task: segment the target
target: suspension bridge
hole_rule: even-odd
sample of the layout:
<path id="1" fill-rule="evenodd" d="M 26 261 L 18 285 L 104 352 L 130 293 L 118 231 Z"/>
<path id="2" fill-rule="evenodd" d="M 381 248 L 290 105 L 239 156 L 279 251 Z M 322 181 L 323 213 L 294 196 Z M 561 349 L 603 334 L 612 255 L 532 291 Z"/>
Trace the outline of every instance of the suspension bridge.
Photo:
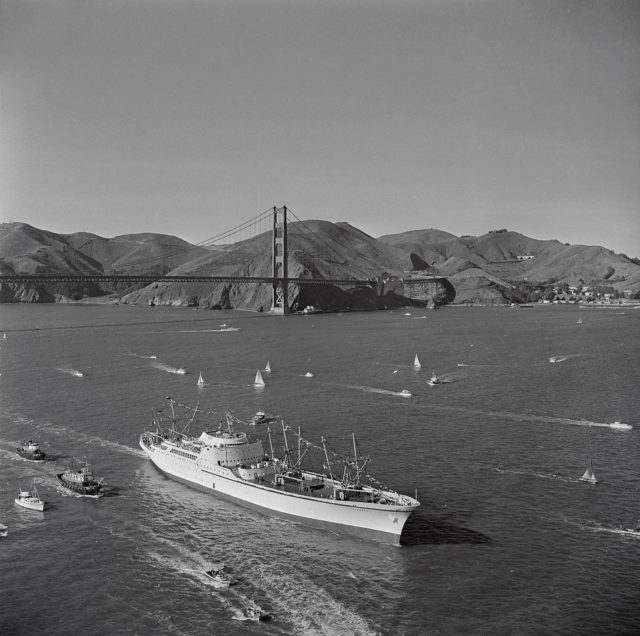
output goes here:
<path id="1" fill-rule="evenodd" d="M 125 265 L 107 267 L 101 272 L 73 272 L 0 275 L 0 283 L 45 284 L 49 283 L 96 284 L 112 283 L 116 284 L 144 286 L 154 283 L 204 283 L 213 285 L 223 283 L 238 285 L 251 284 L 271 285 L 271 313 L 287 314 L 290 310 L 289 285 L 326 285 L 373 288 L 380 291 L 382 283 L 380 278 L 328 277 L 320 274 L 317 263 L 333 263 L 334 269 L 347 271 L 349 262 L 334 246 L 336 237 L 332 238 L 333 244 L 307 224 L 296 217 L 286 206 L 274 207 L 231 229 L 193 245 L 189 244 L 158 255 L 127 261 Z M 238 270 L 246 269 L 246 262 L 258 256 L 269 262 L 263 275 L 256 276 L 238 274 Z M 298 266 L 304 265 L 302 276 L 290 276 L 289 262 L 292 254 Z M 197 262 L 201 258 L 204 265 L 191 267 L 188 273 L 180 274 L 180 264 Z M 292 227 L 295 231 L 296 249 L 291 250 L 289 218 L 294 220 Z M 438 282 L 442 277 L 434 276 L 428 278 Z M 353 245 L 344 245 L 352 253 Z M 263 237 L 257 244 L 256 237 Z"/>

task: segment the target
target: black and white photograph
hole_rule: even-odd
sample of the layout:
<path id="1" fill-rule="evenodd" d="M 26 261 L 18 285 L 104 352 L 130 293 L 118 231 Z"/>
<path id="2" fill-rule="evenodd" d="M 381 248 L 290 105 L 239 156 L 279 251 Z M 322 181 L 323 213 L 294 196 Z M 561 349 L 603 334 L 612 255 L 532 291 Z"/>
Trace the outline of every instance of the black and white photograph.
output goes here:
<path id="1" fill-rule="evenodd" d="M 4 636 L 632 636 L 640 629 L 640 6 L 637 0 L 0 0 L 0 633 Z"/>

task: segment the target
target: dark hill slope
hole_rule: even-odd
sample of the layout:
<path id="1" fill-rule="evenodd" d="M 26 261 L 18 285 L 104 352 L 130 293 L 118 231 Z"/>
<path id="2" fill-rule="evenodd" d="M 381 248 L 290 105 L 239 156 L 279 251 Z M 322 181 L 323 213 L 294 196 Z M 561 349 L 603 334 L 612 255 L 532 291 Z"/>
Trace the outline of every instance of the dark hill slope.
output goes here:
<path id="1" fill-rule="evenodd" d="M 2 223 L 0 227 L 0 272 L 6 275 L 17 274 L 72 273 L 102 273 L 102 267 L 100 263 L 75 249 L 63 236 L 22 223 Z M 81 291 L 74 285 L 60 283 L 53 286 L 38 285 L 29 287 L 22 284 L 3 284 L 0 290 L 0 302 L 51 302 L 60 297 L 77 297 L 84 294 L 97 295 L 104 293 L 97 285 L 90 285 Z"/>
<path id="2" fill-rule="evenodd" d="M 347 223 L 334 224 L 326 221 L 315 220 L 288 224 L 289 277 L 293 278 L 360 279 L 375 279 L 385 272 L 393 276 L 399 276 L 411 266 L 408 254 L 377 240 Z M 222 283 L 212 286 L 205 283 L 156 283 L 123 298 L 125 302 L 159 304 L 204 306 L 212 308 L 227 307 L 267 310 L 271 305 L 272 288 L 265 284 L 240 284 Z M 219 250 L 202 255 L 172 270 L 170 274 L 222 275 L 255 277 L 271 275 L 271 233 L 265 233 Z M 345 291 L 333 287 L 329 290 L 322 286 L 302 286 L 291 283 L 288 295 L 295 309 L 311 305 L 321 308 L 374 307 L 376 302 L 374 290 L 364 293 L 362 288 Z"/>
<path id="3" fill-rule="evenodd" d="M 85 233 L 74 233 L 65 237 L 77 250 L 100 262 L 106 270 L 114 271 L 127 269 L 131 266 L 135 266 L 136 271 L 156 271 L 160 269 L 168 271 L 198 256 L 207 254 L 207 248 L 192 245 L 177 237 L 153 233 L 147 233 L 120 235 L 112 238 L 104 238 L 96 235 Z"/>

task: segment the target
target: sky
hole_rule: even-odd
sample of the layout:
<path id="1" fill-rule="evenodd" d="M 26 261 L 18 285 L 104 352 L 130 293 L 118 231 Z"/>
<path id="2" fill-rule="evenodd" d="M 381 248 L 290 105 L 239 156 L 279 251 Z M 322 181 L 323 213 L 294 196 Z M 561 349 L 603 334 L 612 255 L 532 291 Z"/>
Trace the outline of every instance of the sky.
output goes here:
<path id="1" fill-rule="evenodd" d="M 298 218 L 347 222 L 375 237 L 429 227 L 473 236 L 504 227 L 535 238 L 602 246 L 640 258 L 640 2 L 633 0 L 0 0 L 0 222 L 22 222 L 59 233 L 87 231 L 106 237 L 141 232 L 172 234 L 195 244 L 222 233 L 272 207 L 286 205 Z"/>

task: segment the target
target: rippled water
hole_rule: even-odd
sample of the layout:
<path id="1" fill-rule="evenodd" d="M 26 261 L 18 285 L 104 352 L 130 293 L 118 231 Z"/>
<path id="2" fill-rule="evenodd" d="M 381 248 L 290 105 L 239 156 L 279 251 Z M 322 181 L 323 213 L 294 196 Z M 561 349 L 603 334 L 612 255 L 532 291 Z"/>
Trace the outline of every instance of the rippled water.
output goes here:
<path id="1" fill-rule="evenodd" d="M 618 528 L 635 526 L 640 518 L 640 398 L 640 311 L 565 307 L 444 309 L 433 312 L 388 312 L 280 317 L 177 309 L 60 305 L 0 306 L 0 330 L 8 333 L 0 345 L 0 524 L 0 630 L 4 634 L 541 634 L 636 633 L 640 618 L 638 591 L 640 537 L 621 534 Z M 166 479 L 143 457 L 136 440 L 166 396 L 219 414 L 230 408 L 245 421 L 259 409 L 280 416 L 314 442 L 324 435 L 340 449 L 355 431 L 363 450 L 374 458 L 369 471 L 386 484 L 410 495 L 417 489 L 422 506 L 406 525 L 401 549 L 353 539 L 243 509 Z M 57 489 L 55 477 L 74 458 L 87 459 L 109 489 L 100 501 L 67 496 Z M 49 507 L 43 514 L 24 510 L 12 503 L 19 485 L 35 476 Z M 211 562 L 225 564 L 241 582 L 227 590 L 220 590 L 202 574 Z M 38 465 L 18 458 L 14 447 L 28 438 L 38 439 L 51 460 Z M 270 624 L 244 621 L 244 608 L 253 601 L 275 618 Z M 599 484 L 592 486 L 578 481 L 592 456 Z M 253 375 L 271 361 L 264 390 L 253 389 Z M 426 385 L 433 370 L 446 381 L 441 386 Z M 608 426 L 617 421 L 635 426 L 631 431 Z M 416 352 L 424 366 L 418 372 L 412 367 Z M 219 331 L 223 321 L 239 331 Z M 200 371 L 207 384 L 195 386 Z"/>

